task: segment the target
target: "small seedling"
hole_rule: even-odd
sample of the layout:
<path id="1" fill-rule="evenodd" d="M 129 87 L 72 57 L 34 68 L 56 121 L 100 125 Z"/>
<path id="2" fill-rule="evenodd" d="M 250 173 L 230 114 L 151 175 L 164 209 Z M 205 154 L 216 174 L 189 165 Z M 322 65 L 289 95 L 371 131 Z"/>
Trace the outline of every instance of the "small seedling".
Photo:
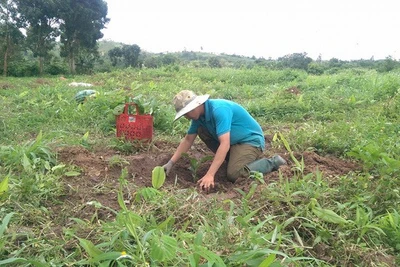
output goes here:
<path id="1" fill-rule="evenodd" d="M 110 158 L 108 163 L 109 167 L 111 167 L 118 166 L 122 168 L 123 167 L 130 164 L 127 160 L 122 157 L 118 155 L 115 155 Z"/>
<path id="2" fill-rule="evenodd" d="M 265 184 L 264 177 L 262 173 L 257 171 L 251 171 L 249 177 L 250 178 L 252 178 L 256 180 L 262 184 Z"/>
<path id="3" fill-rule="evenodd" d="M 192 157 L 191 157 L 186 153 L 184 153 L 183 156 L 188 158 L 190 163 L 189 169 L 192 173 L 193 182 L 197 182 L 198 179 L 197 174 L 199 167 L 204 163 L 211 160 L 213 157 L 209 155 L 203 157 L 199 159 Z"/>
<path id="4" fill-rule="evenodd" d="M 286 139 L 283 135 L 283 134 L 279 132 L 275 134 L 273 138 L 273 141 L 276 141 L 280 139 L 283 143 L 285 147 L 289 153 L 291 158 L 295 164 L 294 170 L 295 170 L 301 173 L 302 175 L 304 172 L 305 166 L 303 157 L 302 156 L 301 161 L 299 161 L 295 158 L 294 153 L 291 148 L 288 141 Z"/>
<path id="5" fill-rule="evenodd" d="M 80 143 L 81 141 L 81 145 L 86 148 L 89 148 L 90 146 L 88 139 L 89 141 L 89 132 L 87 131 L 82 137 Z"/>

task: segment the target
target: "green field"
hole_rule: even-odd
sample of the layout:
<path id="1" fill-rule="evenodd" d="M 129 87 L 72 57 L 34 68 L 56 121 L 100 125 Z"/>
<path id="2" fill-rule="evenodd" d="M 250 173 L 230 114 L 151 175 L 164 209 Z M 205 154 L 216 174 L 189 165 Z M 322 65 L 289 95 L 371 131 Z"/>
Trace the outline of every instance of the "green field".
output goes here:
<path id="1" fill-rule="evenodd" d="M 241 69 L 222 68 L 218 69 L 179 67 L 155 69 L 132 69 L 82 76 L 27 78 L 0 78 L 0 265 L 13 266 L 317 266 L 398 266 L 400 262 L 400 88 L 400 70 L 385 73 L 356 68 L 315 76 L 300 70 L 270 70 L 265 68 Z M 182 89 L 190 89 L 200 94 L 209 93 L 212 98 L 226 98 L 242 104 L 262 126 L 268 141 L 267 156 L 279 153 L 290 163 L 279 171 L 262 177 L 256 174 L 234 184 L 225 182 L 223 170 L 218 175 L 217 188 L 208 194 L 198 190 L 194 183 L 210 162 L 201 160 L 209 154 L 200 143 L 181 161 L 159 190 L 152 187 L 152 168 L 165 163 L 185 133 L 189 122 L 183 119 L 172 123 L 175 112 L 172 103 L 172 97 Z M 115 119 L 126 101 L 135 101 L 143 112 L 151 114 L 154 120 L 154 137 L 151 143 L 125 141 L 116 137 Z M 79 105 L 74 98 L 76 92 L 89 88 L 68 86 L 72 82 L 91 83 L 98 94 Z"/>

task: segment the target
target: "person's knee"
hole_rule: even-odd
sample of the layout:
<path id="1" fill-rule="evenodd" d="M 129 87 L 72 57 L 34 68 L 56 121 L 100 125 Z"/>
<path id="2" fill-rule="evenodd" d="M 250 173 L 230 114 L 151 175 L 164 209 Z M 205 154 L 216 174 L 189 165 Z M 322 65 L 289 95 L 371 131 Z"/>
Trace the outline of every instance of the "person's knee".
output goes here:
<path id="1" fill-rule="evenodd" d="M 243 167 L 241 168 L 236 168 L 228 169 L 227 172 L 227 179 L 232 182 L 235 182 L 239 177 L 243 176 L 247 173 L 245 168 Z"/>

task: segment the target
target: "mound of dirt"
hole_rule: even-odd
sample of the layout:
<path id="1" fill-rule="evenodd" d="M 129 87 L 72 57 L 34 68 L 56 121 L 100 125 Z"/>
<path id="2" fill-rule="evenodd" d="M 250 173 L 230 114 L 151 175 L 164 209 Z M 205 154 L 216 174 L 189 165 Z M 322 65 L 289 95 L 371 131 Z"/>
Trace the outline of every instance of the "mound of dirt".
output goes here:
<path id="1" fill-rule="evenodd" d="M 92 152 L 82 147 L 64 147 L 58 151 L 58 160 L 64 163 L 74 165 L 81 171 L 81 175 L 73 177 L 64 177 L 65 190 L 64 205 L 61 209 L 74 210 L 78 218 L 93 216 L 95 207 L 86 204 L 98 202 L 104 206 L 112 209 L 119 210 L 117 199 L 117 192 L 122 169 L 127 167 L 128 173 L 127 180 L 137 188 L 151 187 L 151 174 L 154 167 L 163 165 L 169 160 L 177 144 L 162 142 L 155 142 L 145 151 L 131 155 L 125 155 L 113 150 L 97 150 Z M 358 164 L 333 157 L 324 157 L 312 152 L 305 152 L 294 156 L 300 161 L 303 157 L 305 167 L 303 173 L 305 174 L 319 170 L 326 178 L 333 178 L 361 169 Z M 240 178 L 233 184 L 226 179 L 226 168 L 224 164 L 217 173 L 215 179 L 215 188 L 208 192 L 208 196 L 218 193 L 218 197 L 229 199 L 240 197 L 238 192 L 233 188 L 239 188 L 247 192 L 252 181 L 248 178 Z M 192 172 L 189 168 L 190 164 L 188 158 L 183 157 L 174 167 L 165 182 L 165 187 L 174 186 L 180 188 L 196 187 L 196 183 Z M 199 159 L 213 154 L 200 142 L 189 151 L 189 156 Z M 288 154 L 279 154 L 288 161 L 288 165 L 281 166 L 280 171 L 284 177 L 293 177 L 296 171 L 294 167 L 295 165 Z M 202 164 L 197 171 L 197 178 L 201 178 L 207 171 L 212 162 L 208 161 Z M 273 172 L 264 176 L 266 182 L 277 181 L 280 172 Z M 96 215 L 104 219 L 114 216 L 109 212 L 105 211 Z"/>

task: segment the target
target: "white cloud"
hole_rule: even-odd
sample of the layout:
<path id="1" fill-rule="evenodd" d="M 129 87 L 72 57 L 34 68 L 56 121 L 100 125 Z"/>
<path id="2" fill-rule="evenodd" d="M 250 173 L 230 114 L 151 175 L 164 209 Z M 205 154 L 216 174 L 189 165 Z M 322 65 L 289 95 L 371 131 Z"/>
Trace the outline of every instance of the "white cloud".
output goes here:
<path id="1" fill-rule="evenodd" d="M 129 44 L 138 44 L 143 51 L 160 52 L 189 50 L 200 51 L 202 46 L 204 52 L 224 53 L 269 58 L 276 58 L 288 54 L 305 52 L 314 59 L 321 53 L 323 59 L 337 58 L 342 59 L 368 59 L 374 56 L 376 60 L 390 55 L 397 58 L 400 41 L 397 32 L 400 27 L 400 22 L 397 18 L 397 7 L 396 0 L 384 1 L 339 0 L 335 1 L 311 0 L 293 0 L 279 1 L 257 0 L 239 1 L 213 0 L 193 1 L 173 0 L 169 1 L 155 0 L 140 1 L 124 0 L 107 0 L 110 22 L 104 32 L 104 38 Z"/>

